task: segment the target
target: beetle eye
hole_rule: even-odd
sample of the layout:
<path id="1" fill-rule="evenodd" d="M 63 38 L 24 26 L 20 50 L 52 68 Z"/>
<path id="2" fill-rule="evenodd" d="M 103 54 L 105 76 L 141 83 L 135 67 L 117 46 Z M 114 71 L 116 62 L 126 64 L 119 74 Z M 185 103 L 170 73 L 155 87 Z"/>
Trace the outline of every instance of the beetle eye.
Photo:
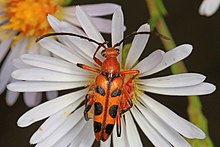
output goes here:
<path id="1" fill-rule="evenodd" d="M 119 55 L 120 54 L 120 50 L 117 48 L 116 47 L 116 51 Z"/>
<path id="2" fill-rule="evenodd" d="M 104 50 L 102 50 L 101 53 L 102 56 L 104 57 L 106 53 L 106 51 Z"/>

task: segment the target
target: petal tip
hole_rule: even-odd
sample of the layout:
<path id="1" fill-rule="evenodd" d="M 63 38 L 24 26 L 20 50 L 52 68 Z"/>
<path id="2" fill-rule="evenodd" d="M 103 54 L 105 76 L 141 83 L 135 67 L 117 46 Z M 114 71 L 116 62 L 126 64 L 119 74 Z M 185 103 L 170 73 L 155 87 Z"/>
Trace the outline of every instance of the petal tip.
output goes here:
<path id="1" fill-rule="evenodd" d="M 11 83 L 7 85 L 7 89 L 11 91 L 13 91 L 13 83 Z"/>
<path id="2" fill-rule="evenodd" d="M 189 50 L 190 53 L 193 49 L 193 46 L 190 44 L 184 44 L 184 47 L 188 50 Z"/>
<path id="3" fill-rule="evenodd" d="M 22 120 L 21 117 L 20 117 L 17 122 L 17 126 L 22 127 L 27 127 L 28 126 L 26 122 L 25 124 L 25 121 Z"/>
<path id="4" fill-rule="evenodd" d="M 150 31 L 150 25 L 148 23 L 144 23 L 146 24 L 141 25 L 139 29 L 138 30 L 142 29 L 140 30 L 144 31 Z"/>
<path id="5" fill-rule="evenodd" d="M 209 85 L 210 90 L 209 91 L 210 93 L 209 94 L 213 93 L 216 89 L 216 86 L 214 84 L 208 83 Z"/>

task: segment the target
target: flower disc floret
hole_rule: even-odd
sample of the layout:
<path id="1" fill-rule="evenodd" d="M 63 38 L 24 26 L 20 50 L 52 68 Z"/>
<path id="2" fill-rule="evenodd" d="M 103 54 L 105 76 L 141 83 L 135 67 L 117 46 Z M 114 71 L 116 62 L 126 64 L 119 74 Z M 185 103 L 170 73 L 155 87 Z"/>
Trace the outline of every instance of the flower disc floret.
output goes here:
<path id="1" fill-rule="evenodd" d="M 9 30 L 13 30 L 16 32 L 20 33 L 20 35 L 27 37 L 31 36 L 35 36 L 36 37 L 42 35 L 51 31 L 51 28 L 46 19 L 47 15 L 50 14 L 58 16 L 58 11 L 60 8 L 57 3 L 56 3 L 52 0 L 11 0 L 7 2 L 6 2 L 4 11 L 5 13 L 4 17 L 8 19 L 8 21 L 7 25 L 2 26 L 2 29 Z"/>

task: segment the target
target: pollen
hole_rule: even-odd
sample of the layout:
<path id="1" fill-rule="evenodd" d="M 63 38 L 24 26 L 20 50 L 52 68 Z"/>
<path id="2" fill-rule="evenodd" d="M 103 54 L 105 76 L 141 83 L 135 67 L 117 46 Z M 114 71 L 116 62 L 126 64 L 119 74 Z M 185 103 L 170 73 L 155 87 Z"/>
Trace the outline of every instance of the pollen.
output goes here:
<path id="1" fill-rule="evenodd" d="M 5 0 L 4 14 L 2 19 L 4 19 L 8 20 L 5 24 L 0 27 L 2 32 L 3 30 L 12 30 L 18 33 L 20 37 L 37 37 L 52 31 L 51 27 L 47 21 L 47 15 L 49 14 L 54 15 L 59 18 L 61 17 L 60 10 L 61 9 L 57 3 L 53 0 Z"/>

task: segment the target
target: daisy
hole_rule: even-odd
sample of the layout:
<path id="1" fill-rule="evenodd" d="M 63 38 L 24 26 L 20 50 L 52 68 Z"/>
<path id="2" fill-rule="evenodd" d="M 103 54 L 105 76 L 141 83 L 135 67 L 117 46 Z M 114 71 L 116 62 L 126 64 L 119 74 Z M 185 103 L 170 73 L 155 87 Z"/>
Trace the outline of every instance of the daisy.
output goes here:
<path id="1" fill-rule="evenodd" d="M 220 0 L 203 0 L 203 1 L 200 6 L 199 11 L 200 15 L 210 16 L 214 14 L 218 9 L 220 5 Z"/>
<path id="2" fill-rule="evenodd" d="M 55 99 L 46 102 L 33 108 L 21 116 L 16 124 L 21 127 L 26 127 L 38 121 L 45 119 L 46 120 L 33 135 L 30 140 L 30 144 L 35 144 L 39 147 L 44 146 L 53 146 L 57 147 L 74 146 L 92 146 L 95 139 L 93 127 L 93 120 L 85 121 L 83 114 L 84 108 L 83 104 L 90 85 L 92 85 L 97 74 L 77 67 L 76 63 L 82 63 L 98 69 L 92 58 L 97 46 L 87 40 L 75 37 L 63 36 L 57 36 L 59 41 L 49 38 L 45 38 L 39 41 L 40 45 L 57 56 L 51 57 L 40 55 L 34 55 L 28 54 L 21 56 L 20 60 L 15 63 L 21 67 L 12 73 L 12 77 L 19 81 L 10 84 L 6 87 L 12 91 L 23 92 L 34 92 L 72 89 L 76 90 L 65 95 L 60 96 Z M 112 140 L 114 146 L 143 146 L 135 122 L 135 120 L 143 132 L 155 146 L 191 146 L 183 137 L 191 139 L 195 138 L 200 139 L 204 139 L 205 135 L 200 129 L 191 123 L 177 115 L 168 108 L 159 103 L 145 93 L 147 92 L 165 95 L 185 96 L 194 95 L 202 95 L 211 93 L 215 90 L 215 86 L 209 83 L 204 82 L 205 76 L 195 73 L 187 73 L 154 78 L 145 78 L 148 76 L 158 72 L 187 57 L 192 52 L 192 46 L 188 44 L 181 45 L 167 52 L 158 49 L 138 63 L 137 62 L 147 43 L 149 35 L 144 34 L 135 36 L 125 62 L 121 70 L 136 69 L 141 73 L 126 87 L 131 88 L 130 92 L 134 106 L 121 117 L 121 137 L 117 137 L 116 129 L 114 129 L 112 134 L 108 140 L 104 142 L 100 141 L 100 146 L 110 146 Z M 54 17 L 49 15 L 48 20 L 55 32 L 67 32 L 81 35 L 85 35 L 101 43 L 105 41 L 101 34 L 93 24 L 90 18 L 81 7 L 76 6 L 76 15 L 85 33 L 73 26 L 63 21 L 60 21 Z M 113 14 L 112 23 L 112 45 L 122 40 L 123 36 L 123 13 L 119 7 Z M 149 24 L 144 24 L 136 31 L 150 31 Z M 98 57 L 103 61 L 102 55 L 98 51 Z M 121 63 L 122 54 L 118 59 Z M 120 51 L 123 46 L 119 46 Z"/>
<path id="3" fill-rule="evenodd" d="M 50 14 L 56 16 L 57 18 L 65 20 L 76 26 L 81 27 L 76 17 L 75 6 L 61 7 L 56 0 L 1 0 L 0 3 L 0 62 L 2 65 L 0 71 L 0 94 L 3 93 L 8 83 L 15 80 L 9 77 L 14 68 L 12 65 L 12 59 L 17 58 L 21 55 L 25 53 L 38 54 L 51 56 L 50 52 L 44 49 L 37 44 L 34 43 L 36 38 L 44 34 L 52 31 L 52 30 L 46 19 L 47 15 Z M 82 5 L 82 8 L 90 15 L 93 22 L 101 32 L 110 33 L 111 31 L 111 21 L 107 19 L 98 17 L 112 14 L 119 5 L 108 3 L 104 3 L 102 4 L 98 4 Z M 29 92 L 31 93 L 24 93 L 24 100 L 27 106 L 33 106 L 38 104 L 41 100 L 41 93 Z M 6 101 L 8 105 L 13 105 L 16 101 L 19 94 L 15 92 L 7 91 L 6 97 Z M 57 91 L 49 91 L 46 93 L 48 100 L 57 96 Z"/>

